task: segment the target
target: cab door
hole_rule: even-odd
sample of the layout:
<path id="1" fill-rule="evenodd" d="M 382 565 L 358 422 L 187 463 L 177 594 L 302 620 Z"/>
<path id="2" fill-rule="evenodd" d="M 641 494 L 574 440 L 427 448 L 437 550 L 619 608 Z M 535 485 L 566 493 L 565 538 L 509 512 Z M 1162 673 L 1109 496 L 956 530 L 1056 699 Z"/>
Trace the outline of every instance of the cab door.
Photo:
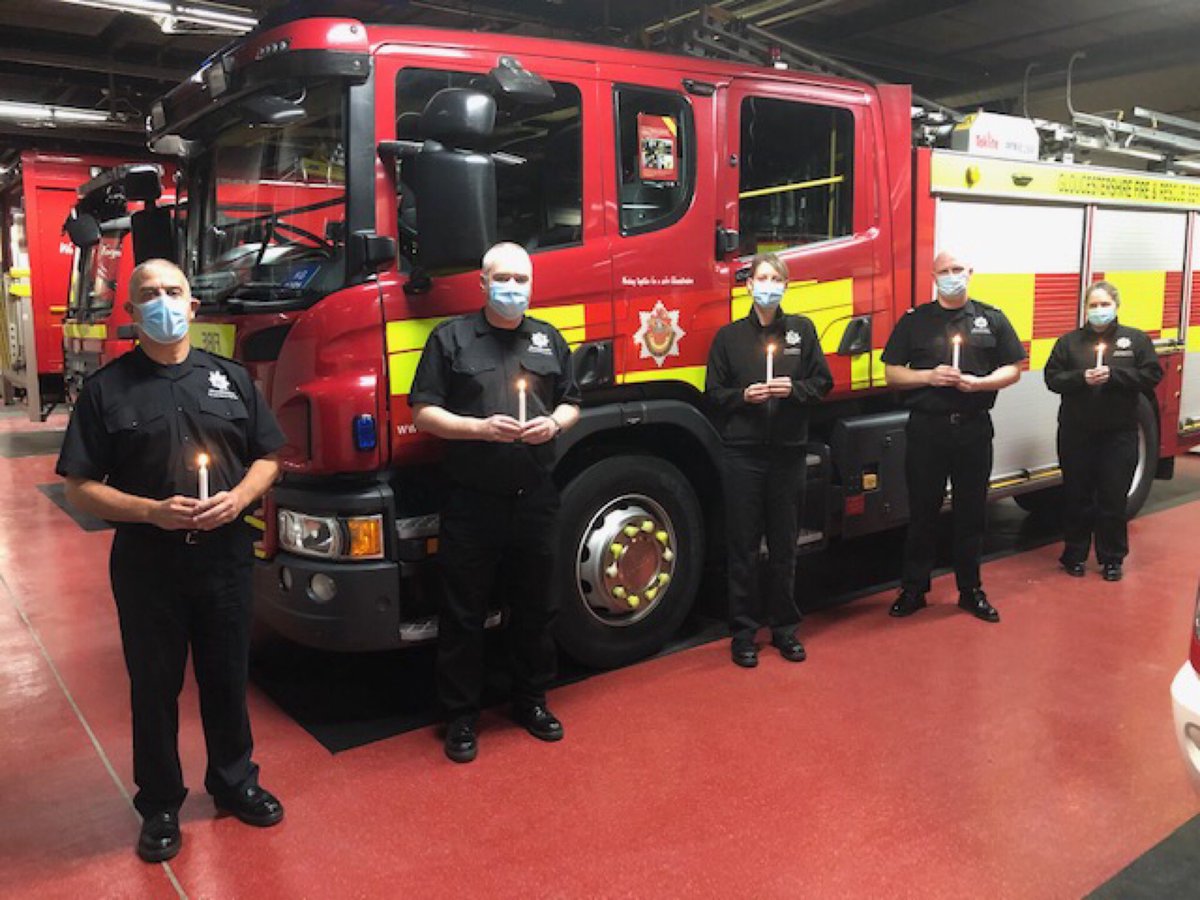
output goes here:
<path id="1" fill-rule="evenodd" d="M 738 233 L 738 270 L 729 310 L 731 319 L 747 315 L 751 302 L 744 283 L 754 254 L 774 251 L 788 264 L 791 281 L 781 306 L 786 312 L 804 314 L 814 322 L 835 379 L 834 395 L 884 384 L 882 366 L 869 349 L 872 343 L 880 347 L 892 324 L 881 303 L 888 296 L 890 224 L 882 214 L 878 186 L 882 177 L 882 154 L 869 151 L 878 144 L 877 97 L 860 88 L 747 78 L 734 80 L 729 91 L 725 120 L 729 163 L 722 169 L 724 217 Z M 849 326 L 858 318 L 863 352 L 841 356 L 836 355 Z M 873 342 L 865 329 L 867 324 L 878 332 Z"/>

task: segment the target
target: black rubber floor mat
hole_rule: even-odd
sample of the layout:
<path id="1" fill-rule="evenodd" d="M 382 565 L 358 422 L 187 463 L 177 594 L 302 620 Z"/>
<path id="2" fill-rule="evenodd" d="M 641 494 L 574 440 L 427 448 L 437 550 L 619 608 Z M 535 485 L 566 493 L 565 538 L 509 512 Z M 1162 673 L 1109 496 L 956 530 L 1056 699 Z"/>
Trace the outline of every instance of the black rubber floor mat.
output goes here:
<path id="1" fill-rule="evenodd" d="M 113 526 L 107 522 L 91 515 L 74 509 L 67 501 L 65 497 L 65 484 L 60 482 L 37 485 L 39 490 L 64 512 L 74 520 L 83 530 L 91 532 L 97 531 L 110 530 Z"/>
<path id="2" fill-rule="evenodd" d="M 1088 895 L 1088 900 L 1181 900 L 1200 897 L 1200 816 L 1196 816 L 1137 859 L 1107 882 Z"/>

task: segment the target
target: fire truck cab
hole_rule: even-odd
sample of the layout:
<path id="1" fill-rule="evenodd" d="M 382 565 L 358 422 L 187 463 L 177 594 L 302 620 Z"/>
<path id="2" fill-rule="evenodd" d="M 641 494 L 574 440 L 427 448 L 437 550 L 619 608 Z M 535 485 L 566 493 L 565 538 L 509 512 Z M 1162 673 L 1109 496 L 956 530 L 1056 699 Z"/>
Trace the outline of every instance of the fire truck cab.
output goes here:
<path id="1" fill-rule="evenodd" d="M 296 641 L 329 649 L 360 650 L 399 646 L 435 637 L 439 444 L 414 430 L 406 397 L 426 338 L 438 321 L 479 308 L 478 259 L 493 240 L 516 240 L 534 255 L 533 315 L 555 325 L 569 341 L 585 400 L 581 423 L 559 440 L 555 477 L 562 489 L 559 641 L 569 653 L 590 665 L 616 665 L 659 649 L 689 612 L 720 526 L 719 441 L 705 414 L 702 393 L 708 348 L 716 329 L 749 311 L 748 260 L 757 251 L 779 252 L 794 274 L 783 307 L 813 319 L 835 378 L 835 389 L 814 418 L 802 542 L 816 550 L 833 535 L 864 535 L 904 522 L 903 413 L 885 382 L 880 353 L 897 317 L 929 296 L 933 242 L 966 235 L 984 255 L 978 296 L 1018 315 L 1018 332 L 1030 347 L 1079 323 L 1080 291 L 1093 274 L 1082 228 L 1074 255 L 1023 257 L 1030 245 L 1018 228 L 1001 252 L 987 250 L 992 218 L 1024 202 L 1004 190 L 1005 169 L 975 192 L 949 152 L 912 151 L 911 91 L 798 72 L 545 40 L 312 19 L 253 35 L 225 51 L 155 106 L 152 145 L 184 157 L 189 208 L 183 255 L 205 321 L 196 327 L 208 345 L 247 364 L 289 439 L 280 456 L 286 475 L 264 504 L 255 607 L 268 623 Z M 1017 407 L 997 412 L 1023 424 L 1020 438 L 997 453 L 994 494 L 1026 494 L 1056 484 L 1052 401 L 1031 373 Z M 1131 491 L 1131 504 L 1178 442 L 1179 404 L 1152 397 L 1143 468 Z M 1029 196 L 1027 206 L 1075 205 L 1082 221 L 1093 214 L 1086 197 L 1066 190 L 1056 198 Z M 1178 271 L 1181 317 L 1190 264 L 1181 242 Z M 1192 237 L 1199 202 L 1188 200 L 1176 211 Z"/>

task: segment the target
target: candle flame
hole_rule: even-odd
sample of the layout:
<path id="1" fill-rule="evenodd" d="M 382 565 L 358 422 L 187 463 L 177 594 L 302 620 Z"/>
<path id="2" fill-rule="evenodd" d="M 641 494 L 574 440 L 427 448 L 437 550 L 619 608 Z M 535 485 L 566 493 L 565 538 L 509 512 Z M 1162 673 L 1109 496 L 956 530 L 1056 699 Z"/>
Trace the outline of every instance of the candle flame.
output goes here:
<path id="1" fill-rule="evenodd" d="M 1096 346 L 1099 351 L 1103 351 L 1106 349 L 1106 345 L 1104 343 L 1100 343 Z"/>
<path id="2" fill-rule="evenodd" d="M 771 354 L 773 354 L 775 349 L 775 344 L 771 343 L 767 345 L 767 352 Z"/>
<path id="3" fill-rule="evenodd" d="M 952 339 L 953 343 L 957 345 L 962 343 L 962 339 L 961 335 L 954 335 Z"/>
<path id="4" fill-rule="evenodd" d="M 518 380 L 518 388 L 523 391 L 526 387 L 526 380 L 523 378 Z"/>
<path id="5" fill-rule="evenodd" d="M 209 462 L 209 456 L 204 453 L 200 453 L 197 458 L 197 462 L 200 467 L 206 467 Z"/>

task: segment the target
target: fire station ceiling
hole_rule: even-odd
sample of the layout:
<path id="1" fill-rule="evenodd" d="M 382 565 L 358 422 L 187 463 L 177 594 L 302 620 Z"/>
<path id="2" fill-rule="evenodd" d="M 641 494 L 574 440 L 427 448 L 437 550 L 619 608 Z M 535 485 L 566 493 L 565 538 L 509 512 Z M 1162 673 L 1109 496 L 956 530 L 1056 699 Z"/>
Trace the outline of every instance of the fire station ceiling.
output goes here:
<path id="1" fill-rule="evenodd" d="M 235 31 L 213 23 L 273 20 L 316 14 L 351 16 L 367 21 L 417 24 L 571 38 L 604 43 L 678 50 L 692 41 L 698 3 L 679 0 L 345 0 L 232 0 L 219 4 L 195 0 L 173 6 L 171 0 L 0 0 L 0 114 L 0 165 L 6 152 L 29 146 L 105 149 L 141 143 L 142 123 L 153 99 L 193 72 L 206 57 L 232 39 Z M 959 109 L 985 108 L 1067 120 L 1067 63 L 1075 53 L 1073 102 L 1077 111 L 1106 112 L 1138 106 L 1200 119 L 1200 2 L 1193 0 L 983 0 L 951 3 L 947 0 L 723 0 L 710 6 L 891 81 L 912 83 L 920 94 Z M 81 123 L 61 114 L 32 124 L 12 114 L 12 102 L 102 112 L 101 121 Z M 1028 72 L 1028 99 L 1022 98 Z"/>

